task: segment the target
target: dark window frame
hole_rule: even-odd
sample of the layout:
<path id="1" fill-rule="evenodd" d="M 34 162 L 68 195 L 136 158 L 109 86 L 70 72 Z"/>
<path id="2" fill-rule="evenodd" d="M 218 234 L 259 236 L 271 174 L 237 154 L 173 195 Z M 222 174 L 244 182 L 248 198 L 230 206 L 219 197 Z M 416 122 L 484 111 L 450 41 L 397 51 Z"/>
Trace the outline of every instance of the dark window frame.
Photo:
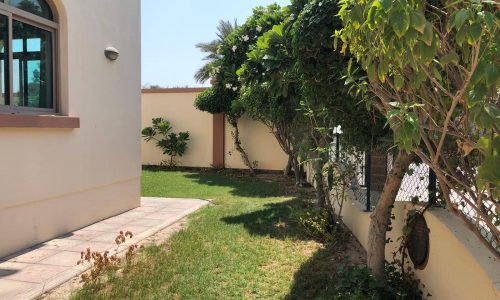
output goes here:
<path id="1" fill-rule="evenodd" d="M 59 26 L 56 22 L 39 16 L 4 3 L 0 2 L 0 15 L 6 16 L 8 19 L 8 57 L 9 79 L 9 84 L 6 88 L 9 98 L 9 105 L 0 105 L 0 114 L 16 114 L 39 115 L 58 115 L 60 112 L 58 75 L 59 71 L 58 66 L 58 54 L 57 47 L 59 39 L 58 34 Z M 41 29 L 50 32 L 51 36 L 52 74 L 52 108 L 43 108 L 33 107 L 15 106 L 13 102 L 13 21 L 21 22 Z M 49 6 L 52 10 L 52 6 L 49 3 Z M 51 14 L 54 15 L 54 10 Z"/>

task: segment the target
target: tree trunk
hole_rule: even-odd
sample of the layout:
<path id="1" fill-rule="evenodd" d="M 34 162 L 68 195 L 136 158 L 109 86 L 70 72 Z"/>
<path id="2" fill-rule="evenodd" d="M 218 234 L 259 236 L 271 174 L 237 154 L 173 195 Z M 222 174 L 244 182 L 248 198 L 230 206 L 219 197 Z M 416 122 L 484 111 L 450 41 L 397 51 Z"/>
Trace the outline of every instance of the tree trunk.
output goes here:
<path id="1" fill-rule="evenodd" d="M 240 154 L 242 158 L 244 163 L 248 168 L 250 172 L 251 175 L 255 175 L 255 171 L 252 164 L 249 159 L 247 154 L 241 145 L 241 141 L 239 131 L 238 124 L 237 120 L 230 120 L 229 122 L 233 128 L 234 130 L 232 135 L 233 135 L 234 142 L 235 148 Z"/>
<path id="2" fill-rule="evenodd" d="M 286 177 L 291 175 L 292 174 L 293 166 L 293 159 L 292 155 L 289 155 L 287 165 L 284 170 L 283 176 L 284 175 Z"/>
<path id="3" fill-rule="evenodd" d="M 292 159 L 292 167 L 294 172 L 296 185 L 299 186 L 301 186 L 303 177 L 303 171 L 299 162 L 298 158 L 295 156 L 293 156 Z"/>
<path id="4" fill-rule="evenodd" d="M 386 233 L 390 220 L 392 208 L 395 201 L 404 176 L 413 159 L 413 155 L 400 150 L 396 158 L 392 169 L 387 176 L 385 184 L 378 203 L 372 215 L 369 230 L 369 236 L 367 254 L 368 267 L 372 270 L 373 274 L 379 279 L 384 279 L 385 252 L 386 238 Z"/>
<path id="5" fill-rule="evenodd" d="M 323 166 L 322 162 L 318 159 L 314 159 L 312 163 L 313 164 L 314 176 L 315 189 L 319 207 L 322 209 L 326 208 L 326 199 L 324 191 L 323 170 Z"/>

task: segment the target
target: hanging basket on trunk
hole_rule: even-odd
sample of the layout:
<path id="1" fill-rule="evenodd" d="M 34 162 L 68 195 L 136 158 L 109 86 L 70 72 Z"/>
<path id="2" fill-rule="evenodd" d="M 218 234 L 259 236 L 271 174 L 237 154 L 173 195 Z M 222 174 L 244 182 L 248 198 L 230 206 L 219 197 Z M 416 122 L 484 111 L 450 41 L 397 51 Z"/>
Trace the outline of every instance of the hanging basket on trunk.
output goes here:
<path id="1" fill-rule="evenodd" d="M 429 256 L 429 233 L 430 231 L 427 225 L 424 215 L 418 212 L 412 219 L 410 223 L 408 224 L 411 229 L 410 233 L 407 239 L 407 247 L 410 258 L 416 269 L 424 269 L 427 264 Z"/>

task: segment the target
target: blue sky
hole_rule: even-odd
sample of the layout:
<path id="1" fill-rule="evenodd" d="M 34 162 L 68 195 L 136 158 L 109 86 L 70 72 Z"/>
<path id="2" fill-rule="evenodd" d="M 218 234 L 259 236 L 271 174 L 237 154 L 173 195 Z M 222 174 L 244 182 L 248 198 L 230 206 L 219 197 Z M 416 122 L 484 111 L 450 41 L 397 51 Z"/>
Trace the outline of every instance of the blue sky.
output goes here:
<path id="1" fill-rule="evenodd" d="M 165 87 L 184 86 L 196 87 L 202 86 L 194 81 L 193 76 L 197 69 L 204 64 L 203 55 L 194 45 L 200 42 L 207 42 L 212 40 L 216 37 L 215 32 L 219 20 L 232 20 L 237 19 L 240 25 L 251 13 L 253 7 L 260 5 L 268 5 L 275 2 L 281 5 L 288 5 L 290 0 L 215 0 L 211 1 L 201 0 L 142 0 L 142 83 L 157 84 Z"/>

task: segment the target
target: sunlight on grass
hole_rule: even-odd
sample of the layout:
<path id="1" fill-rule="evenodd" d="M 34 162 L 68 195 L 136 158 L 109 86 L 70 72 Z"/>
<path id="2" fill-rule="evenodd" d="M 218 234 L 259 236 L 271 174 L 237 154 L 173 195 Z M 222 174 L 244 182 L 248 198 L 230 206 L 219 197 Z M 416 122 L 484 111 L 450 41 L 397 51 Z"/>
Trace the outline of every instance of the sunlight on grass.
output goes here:
<path id="1" fill-rule="evenodd" d="M 147 196 L 213 199 L 214 204 L 197 212 L 190 217 L 188 228 L 176 234 L 162 246 L 149 247 L 144 250 L 144 254 L 135 265 L 127 269 L 118 276 L 112 276 L 107 283 L 99 285 L 89 285 L 73 296 L 74 299 L 212 299 L 264 298 L 268 299 L 301 298 L 318 289 L 313 280 L 309 288 L 306 283 L 300 290 L 301 295 L 292 295 L 294 276 L 301 267 L 305 263 L 320 249 L 320 244 L 303 235 L 292 215 L 294 209 L 301 206 L 303 202 L 288 193 L 283 185 L 251 178 L 242 179 L 210 172 L 205 173 L 181 172 L 144 171 L 142 181 L 142 195 Z M 301 278 L 294 278 L 300 282 Z M 317 267 L 311 270 L 318 271 Z"/>

